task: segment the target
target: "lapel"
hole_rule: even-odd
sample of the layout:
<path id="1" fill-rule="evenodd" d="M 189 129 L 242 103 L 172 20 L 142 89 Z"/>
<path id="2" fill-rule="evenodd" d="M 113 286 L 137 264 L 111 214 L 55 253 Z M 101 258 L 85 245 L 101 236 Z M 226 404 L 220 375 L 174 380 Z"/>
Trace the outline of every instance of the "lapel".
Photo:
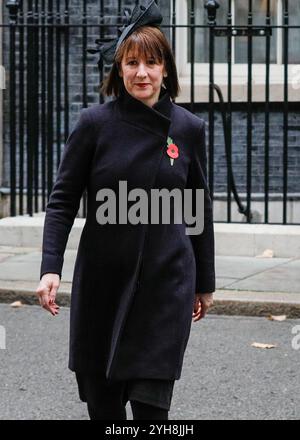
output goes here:
<path id="1" fill-rule="evenodd" d="M 120 118 L 136 126 L 144 129 L 162 137 L 167 138 L 168 133 L 171 122 L 172 101 L 169 94 L 166 89 L 162 88 L 160 94 L 158 102 L 153 107 L 149 107 L 141 101 L 135 98 L 130 94 L 127 91 L 124 86 L 119 96 L 117 99 Z"/>

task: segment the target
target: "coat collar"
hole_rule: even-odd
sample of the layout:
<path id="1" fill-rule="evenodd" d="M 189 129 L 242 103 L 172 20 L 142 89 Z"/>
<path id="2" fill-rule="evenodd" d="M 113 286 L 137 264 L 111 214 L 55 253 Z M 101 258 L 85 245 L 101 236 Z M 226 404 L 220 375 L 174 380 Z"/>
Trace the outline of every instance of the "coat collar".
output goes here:
<path id="1" fill-rule="evenodd" d="M 135 98 L 124 88 L 121 91 L 120 95 L 116 100 L 119 104 L 120 117 L 136 126 L 143 128 L 165 138 L 168 134 L 171 121 L 172 102 L 169 94 L 166 89 L 162 88 L 160 94 L 158 102 L 153 107 L 149 107 L 141 101 Z"/>

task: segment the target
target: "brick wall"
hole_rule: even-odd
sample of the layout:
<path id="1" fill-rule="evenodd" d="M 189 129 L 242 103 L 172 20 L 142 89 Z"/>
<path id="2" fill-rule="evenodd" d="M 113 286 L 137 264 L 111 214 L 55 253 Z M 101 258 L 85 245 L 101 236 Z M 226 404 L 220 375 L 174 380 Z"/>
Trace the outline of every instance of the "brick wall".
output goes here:
<path id="1" fill-rule="evenodd" d="M 283 126 L 283 106 L 279 103 L 273 103 L 269 114 L 270 134 L 269 157 L 269 192 L 280 194 L 283 190 Z M 235 109 L 232 115 L 232 166 L 237 188 L 240 192 L 246 192 L 247 172 L 247 112 Z M 264 193 L 265 129 L 265 115 L 262 104 L 255 103 L 253 107 L 252 134 L 252 192 L 259 193 Z M 300 194 L 300 111 L 290 110 L 288 117 L 288 192 Z M 227 171 L 223 127 L 221 113 L 216 111 L 215 116 L 214 157 L 214 191 L 219 192 L 227 192 Z M 196 110 L 197 115 L 204 118 L 207 122 L 206 138 L 208 143 L 208 111 L 200 105 Z"/>

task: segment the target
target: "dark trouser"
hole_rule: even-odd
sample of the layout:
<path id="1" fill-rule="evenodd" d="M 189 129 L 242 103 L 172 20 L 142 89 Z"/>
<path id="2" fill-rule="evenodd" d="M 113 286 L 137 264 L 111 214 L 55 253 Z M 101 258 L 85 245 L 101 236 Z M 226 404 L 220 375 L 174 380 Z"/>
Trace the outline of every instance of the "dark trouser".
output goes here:
<path id="1" fill-rule="evenodd" d="M 127 403 L 126 394 L 126 382 L 120 381 L 112 382 L 100 380 L 99 377 L 91 375 L 80 375 L 76 373 L 76 377 L 78 385 L 80 399 L 87 403 L 88 412 L 91 420 L 127 420 L 125 404 Z M 130 399 L 130 403 L 134 420 L 168 420 L 168 409 L 162 408 L 155 405 L 151 405 L 145 402 L 139 400 L 136 396 L 134 399 Z"/>
<path id="2" fill-rule="evenodd" d="M 87 404 L 89 416 L 91 420 L 127 420 L 127 416 L 125 406 L 116 404 L 116 402 L 110 401 L 109 405 L 100 405 L 97 407 L 92 407 L 88 402 Z M 168 420 L 168 410 L 146 404 L 142 402 L 131 400 L 130 402 L 133 415 L 133 420 Z"/>

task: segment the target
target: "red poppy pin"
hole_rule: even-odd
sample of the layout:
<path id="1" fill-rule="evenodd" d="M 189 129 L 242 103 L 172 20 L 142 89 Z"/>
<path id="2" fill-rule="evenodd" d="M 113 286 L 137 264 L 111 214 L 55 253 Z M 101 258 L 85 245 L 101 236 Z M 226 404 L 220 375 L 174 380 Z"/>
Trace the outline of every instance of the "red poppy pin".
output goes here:
<path id="1" fill-rule="evenodd" d="M 167 153 L 170 158 L 171 167 L 174 163 L 174 159 L 177 159 L 179 156 L 179 151 L 178 147 L 173 141 L 171 137 L 168 137 L 167 144 L 168 150 L 167 148 Z"/>

